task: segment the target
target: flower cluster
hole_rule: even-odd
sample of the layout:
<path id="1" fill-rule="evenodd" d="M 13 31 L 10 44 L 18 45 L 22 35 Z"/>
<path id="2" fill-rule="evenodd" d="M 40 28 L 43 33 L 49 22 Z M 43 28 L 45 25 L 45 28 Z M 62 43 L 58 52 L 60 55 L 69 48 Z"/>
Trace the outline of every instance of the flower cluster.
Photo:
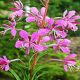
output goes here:
<path id="1" fill-rule="evenodd" d="M 77 25 L 80 23 L 76 20 L 79 20 L 80 18 L 80 16 L 78 15 L 76 15 L 76 11 L 73 10 L 68 12 L 67 10 L 65 11 L 64 12 L 62 17 L 56 18 L 58 17 L 52 18 L 51 18 L 45 15 L 46 8 L 44 7 L 41 8 L 39 12 L 36 7 L 31 7 L 30 9 L 30 13 L 25 13 L 27 12 L 22 9 L 24 8 L 22 3 L 19 1 L 15 1 L 14 4 L 15 8 L 11 8 L 11 9 L 13 12 L 9 17 L 10 24 L 5 24 L 3 25 L 7 28 L 5 28 L 5 31 L 11 30 L 11 35 L 15 37 L 16 36 L 17 28 L 15 27 L 17 22 L 26 14 L 28 14 L 27 18 L 24 20 L 29 23 L 34 22 L 35 22 L 38 27 L 39 30 L 38 30 L 32 34 L 30 34 L 26 31 L 24 30 L 20 30 L 19 33 L 20 39 L 17 40 L 15 44 L 15 48 L 23 48 L 25 49 L 25 53 L 28 54 L 29 54 L 30 49 L 32 48 L 34 51 L 39 53 L 49 48 L 49 46 L 51 45 L 53 49 L 56 53 L 60 50 L 61 51 L 64 53 L 67 53 L 67 56 L 69 53 L 69 56 L 66 57 L 63 62 L 64 62 L 64 70 L 67 71 L 68 71 L 68 66 L 72 66 L 76 65 L 76 60 L 71 58 L 77 57 L 76 56 L 76 54 L 72 54 L 70 53 L 70 49 L 69 49 L 71 41 L 68 38 L 67 40 L 67 35 L 69 30 L 75 31 L 79 30 L 78 29 Z M 5 57 L 1 58 L 0 59 L 0 68 L 7 71 L 8 69 L 9 71 L 9 65 L 10 61 Z M 48 42 L 52 43 L 49 45 L 45 44 Z M 43 24 L 43 19 L 44 21 L 44 26 L 42 26 Z M 15 19 L 18 18 L 18 20 Z"/>

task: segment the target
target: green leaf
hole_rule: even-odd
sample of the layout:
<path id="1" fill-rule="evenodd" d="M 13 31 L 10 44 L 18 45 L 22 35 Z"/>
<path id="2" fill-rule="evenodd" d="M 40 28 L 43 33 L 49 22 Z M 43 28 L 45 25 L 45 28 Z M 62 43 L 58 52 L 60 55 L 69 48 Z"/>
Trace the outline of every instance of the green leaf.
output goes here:
<path id="1" fill-rule="evenodd" d="M 8 70 L 11 72 L 16 79 L 17 80 L 22 80 L 20 78 L 13 69 Z"/>

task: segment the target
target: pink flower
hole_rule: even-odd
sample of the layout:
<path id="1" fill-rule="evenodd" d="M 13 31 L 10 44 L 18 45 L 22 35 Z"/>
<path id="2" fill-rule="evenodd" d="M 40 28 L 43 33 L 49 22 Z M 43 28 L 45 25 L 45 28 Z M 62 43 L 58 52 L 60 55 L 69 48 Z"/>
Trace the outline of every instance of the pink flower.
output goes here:
<path id="1" fill-rule="evenodd" d="M 15 0 L 14 5 L 16 8 L 11 8 L 11 10 L 15 11 L 10 15 L 13 21 L 16 17 L 21 18 L 23 15 L 23 9 L 22 11 L 23 7 L 23 5 L 20 1 L 16 1 Z"/>
<path id="2" fill-rule="evenodd" d="M 52 30 L 54 34 L 54 37 L 55 39 L 60 38 L 64 38 L 68 35 L 67 34 L 65 30 L 61 30 L 57 28 L 53 28 Z"/>
<path id="3" fill-rule="evenodd" d="M 12 37 L 13 35 L 15 38 L 16 34 L 16 30 L 15 25 L 16 27 L 16 22 L 14 20 L 13 23 L 12 21 L 10 25 L 6 24 L 4 24 L 2 25 L 6 27 L 6 28 L 5 32 L 9 30 L 11 30 Z"/>
<path id="4" fill-rule="evenodd" d="M 64 69 L 67 73 L 68 69 L 68 67 L 72 66 L 73 68 L 76 64 L 76 60 L 74 58 L 78 55 L 74 54 L 71 54 L 67 56 L 64 60 Z"/>
<path id="5" fill-rule="evenodd" d="M 69 47 L 71 42 L 71 41 L 67 39 L 63 39 L 62 41 L 62 39 L 58 39 L 57 42 L 57 44 L 53 45 L 53 49 L 56 51 L 58 51 L 58 49 L 59 49 L 65 53 L 70 53 Z"/>
<path id="6" fill-rule="evenodd" d="M 30 54 L 29 53 L 30 48 L 33 48 L 35 51 L 40 52 L 46 49 L 47 47 L 45 44 L 45 42 L 48 42 L 50 40 L 48 36 L 42 38 L 42 40 L 40 39 L 40 35 L 36 32 L 33 33 L 31 37 L 26 31 L 22 30 L 21 30 L 19 34 L 22 39 L 23 40 L 18 40 L 15 45 L 16 48 L 25 48 L 26 50 L 26 54 Z"/>
<path id="7" fill-rule="evenodd" d="M 10 61 L 5 57 L 7 56 L 3 56 L 3 58 L 0 57 L 0 69 L 7 71 L 9 70 L 9 65 Z"/>
<path id="8" fill-rule="evenodd" d="M 45 7 L 42 7 L 39 13 L 38 9 L 36 7 L 32 7 L 31 9 L 31 13 L 29 13 L 27 19 L 26 17 L 26 22 L 36 22 L 36 23 L 40 28 L 42 26 L 42 22 L 45 11 Z M 52 26 L 54 22 L 54 19 L 50 18 L 46 16 L 45 21 L 45 26 L 47 27 L 48 26 Z"/>
<path id="9" fill-rule="evenodd" d="M 63 18 L 61 20 L 57 20 L 56 23 L 56 25 L 57 27 L 62 26 L 62 28 L 66 30 L 66 29 L 70 30 L 69 29 L 73 31 L 77 31 L 78 29 L 77 25 L 78 23 L 76 20 L 80 19 L 80 16 L 79 15 L 75 15 L 76 13 L 76 11 L 72 10 L 71 12 L 70 10 L 68 14 L 67 9 L 63 14 Z"/>

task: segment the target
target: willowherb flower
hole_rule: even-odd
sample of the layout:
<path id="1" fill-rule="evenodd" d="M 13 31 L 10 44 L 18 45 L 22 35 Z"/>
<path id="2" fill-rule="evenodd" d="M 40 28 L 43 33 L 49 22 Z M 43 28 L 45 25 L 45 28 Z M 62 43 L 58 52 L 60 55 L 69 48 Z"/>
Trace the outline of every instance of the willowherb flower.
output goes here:
<path id="1" fill-rule="evenodd" d="M 14 11 L 10 16 L 12 19 L 13 21 L 16 17 L 21 18 L 23 16 L 23 12 L 25 12 L 21 9 L 23 9 L 23 5 L 20 1 L 16 1 L 15 0 L 14 5 L 16 8 L 11 8 L 12 11 Z"/>
<path id="2" fill-rule="evenodd" d="M 41 41 L 40 36 L 37 32 L 34 32 L 31 37 L 26 31 L 22 30 L 21 30 L 19 34 L 22 39 L 23 40 L 18 40 L 15 45 L 16 48 L 22 48 L 22 47 L 26 49 L 26 54 L 30 54 L 29 53 L 30 48 L 33 48 L 35 51 L 40 52 L 46 49 L 47 47 L 45 44 L 45 42 L 48 42 L 50 40 L 48 36 L 43 37 Z"/>
<path id="3" fill-rule="evenodd" d="M 71 12 L 70 10 L 68 14 L 67 9 L 63 14 L 63 18 L 59 20 L 56 21 L 56 27 L 62 26 L 63 29 L 69 29 L 67 30 L 77 31 L 78 29 L 77 25 L 78 23 L 76 20 L 80 19 L 80 16 L 78 15 L 76 15 L 76 11 L 72 10 Z"/>
<path id="4" fill-rule="evenodd" d="M 15 25 L 16 27 L 16 22 L 14 21 L 12 21 L 11 24 L 3 24 L 4 27 L 5 25 L 5 31 L 3 32 L 9 31 L 7 30 L 11 30 L 12 37 L 13 35 L 15 38 L 16 34 L 16 30 Z"/>
<path id="5" fill-rule="evenodd" d="M 7 71 L 9 70 L 9 66 L 10 60 L 7 59 L 6 56 L 4 56 L 2 57 L 4 58 L 0 57 L 0 69 Z"/>
<path id="6" fill-rule="evenodd" d="M 36 7 L 32 7 L 31 9 L 31 13 L 29 13 L 27 19 L 26 17 L 26 22 L 36 22 L 36 24 L 40 27 L 42 27 L 42 22 L 45 12 L 45 7 L 42 7 L 39 13 L 38 9 Z M 46 16 L 45 21 L 45 25 L 43 26 L 48 27 L 50 26 L 51 27 L 54 22 L 54 19 L 52 18 L 48 18 L 50 17 Z"/>
<path id="7" fill-rule="evenodd" d="M 67 56 L 64 60 L 64 69 L 67 73 L 68 70 L 68 67 L 74 67 L 76 64 L 76 60 L 74 58 L 78 55 L 74 54 L 71 54 Z"/>
<path id="8" fill-rule="evenodd" d="M 52 31 L 54 33 L 51 33 L 55 35 L 51 37 L 54 37 L 54 39 L 65 38 L 67 36 L 67 32 L 65 30 L 61 30 L 58 28 L 53 28 Z"/>
<path id="9" fill-rule="evenodd" d="M 53 49 L 57 52 L 60 48 L 60 50 L 65 53 L 70 53 L 69 47 L 71 42 L 70 40 L 66 39 L 57 39 L 56 42 L 57 40 L 57 44 L 53 45 Z"/>

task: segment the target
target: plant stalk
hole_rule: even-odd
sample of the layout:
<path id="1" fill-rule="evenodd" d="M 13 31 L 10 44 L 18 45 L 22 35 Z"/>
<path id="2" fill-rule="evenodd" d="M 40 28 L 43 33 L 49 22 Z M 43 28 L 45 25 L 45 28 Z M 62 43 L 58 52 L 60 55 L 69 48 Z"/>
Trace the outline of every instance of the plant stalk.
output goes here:
<path id="1" fill-rule="evenodd" d="M 38 53 L 36 52 L 33 58 L 33 59 L 30 71 L 30 80 L 32 80 L 33 72 L 35 66 L 37 62 L 36 60 L 38 55 Z M 44 17 L 43 15 L 42 26 L 41 25 L 42 29 L 44 27 L 46 15 L 48 10 L 48 6 L 49 0 L 45 0 L 47 1 L 44 3 L 46 3 Z M 39 36 L 38 45 L 40 42 L 40 38 Z"/>

